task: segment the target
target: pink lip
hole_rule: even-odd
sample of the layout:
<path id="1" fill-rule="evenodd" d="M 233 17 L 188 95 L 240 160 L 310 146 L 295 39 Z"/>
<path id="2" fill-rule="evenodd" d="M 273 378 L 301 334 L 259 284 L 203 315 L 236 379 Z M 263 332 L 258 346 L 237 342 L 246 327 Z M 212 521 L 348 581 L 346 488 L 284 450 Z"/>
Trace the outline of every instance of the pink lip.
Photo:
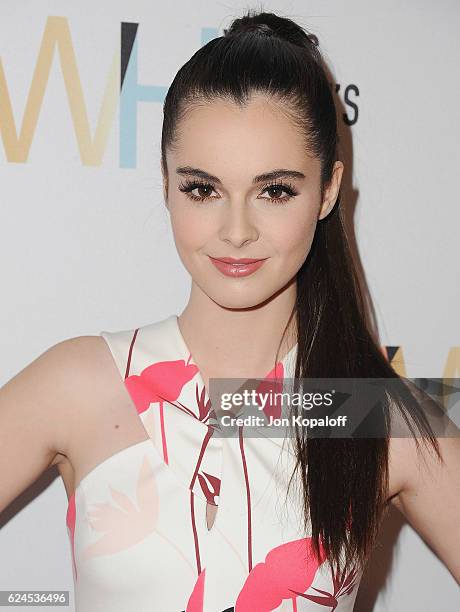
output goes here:
<path id="1" fill-rule="evenodd" d="M 243 258 L 237 259 L 228 257 L 216 258 L 209 256 L 210 259 L 217 269 L 227 276 L 232 277 L 238 277 L 247 276 L 253 273 L 263 265 L 265 259 L 257 259 Z"/>

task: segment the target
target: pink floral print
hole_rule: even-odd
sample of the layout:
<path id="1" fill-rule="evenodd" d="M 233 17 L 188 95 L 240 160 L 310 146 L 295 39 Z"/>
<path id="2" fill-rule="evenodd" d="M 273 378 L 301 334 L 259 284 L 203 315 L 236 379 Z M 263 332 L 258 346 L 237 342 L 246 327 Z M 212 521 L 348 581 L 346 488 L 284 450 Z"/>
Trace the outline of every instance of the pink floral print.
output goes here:
<path id="1" fill-rule="evenodd" d="M 279 502 L 285 492 L 293 459 L 284 449 L 282 439 L 264 437 L 247 439 L 241 427 L 235 440 L 217 435 L 215 415 L 199 370 L 181 335 L 176 314 L 136 329 L 101 333 L 122 377 L 148 438 L 108 457 L 83 478 L 69 501 L 66 518 L 73 563 L 76 612 L 125 611 L 218 612 L 319 611 L 326 608 L 343 612 L 352 612 L 360 577 L 354 568 L 340 575 L 330 574 L 322 547 L 320 559 L 315 559 L 311 548 L 311 539 L 300 532 L 299 509 L 294 503 L 287 505 L 285 513 L 280 512 Z M 293 376 L 296 346 L 258 384 L 257 391 L 282 391 L 284 378 Z M 206 511 L 209 504 L 217 508 L 217 521 L 208 529 Z M 281 416 L 280 404 L 265 405 L 265 416 Z M 289 463 L 279 470 L 279 459 Z"/>

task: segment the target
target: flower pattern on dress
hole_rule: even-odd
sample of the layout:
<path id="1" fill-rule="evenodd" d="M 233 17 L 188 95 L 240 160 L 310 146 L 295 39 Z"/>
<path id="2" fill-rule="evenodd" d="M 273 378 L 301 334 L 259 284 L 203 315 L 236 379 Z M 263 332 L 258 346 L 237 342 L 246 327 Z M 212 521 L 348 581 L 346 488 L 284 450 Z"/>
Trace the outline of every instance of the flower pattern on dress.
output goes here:
<path id="1" fill-rule="evenodd" d="M 321 594 L 320 596 L 304 593 L 297 593 L 299 596 L 314 602 L 322 606 L 331 607 L 331 612 L 337 609 L 339 603 L 338 598 L 346 595 L 350 595 L 353 591 L 357 583 L 356 579 L 359 571 L 354 567 L 348 572 L 345 567 L 342 572 L 334 571 L 332 575 L 333 579 L 333 593 L 312 587 L 314 588 L 312 589 Z"/>
<path id="2" fill-rule="evenodd" d="M 171 361 L 163 361 L 149 365 L 139 375 L 135 374 L 126 377 L 125 384 L 134 401 L 139 413 L 145 411 L 149 406 L 153 402 L 157 403 L 163 401 L 174 402 L 179 397 L 184 385 L 196 375 L 198 369 L 196 365 L 187 363 L 182 359 Z"/>
<path id="3" fill-rule="evenodd" d="M 320 545 L 320 560 L 315 557 L 311 548 L 311 537 L 297 540 L 282 544 L 269 551 L 264 561 L 255 565 L 249 574 L 236 600 L 235 612 L 252 612 L 256 610 L 260 612 L 269 612 L 278 608 L 283 600 L 290 599 L 294 604 L 298 594 L 304 593 L 311 585 L 318 569 L 325 559 L 324 549 Z"/>
<path id="4" fill-rule="evenodd" d="M 153 471 L 148 459 L 144 457 L 138 476 L 136 490 L 136 500 L 134 501 L 126 494 L 110 485 L 109 490 L 114 503 L 96 503 L 92 504 L 93 509 L 87 511 L 87 518 L 92 529 L 103 536 L 83 550 L 83 558 L 87 559 L 100 555 L 111 555 L 134 545 L 142 540 L 155 529 L 159 510 L 160 501 Z"/>
<path id="5" fill-rule="evenodd" d="M 355 570 L 339 575 L 330 572 L 321 544 L 319 560 L 314 557 L 309 536 L 301 530 L 299 507 L 288 508 L 286 514 L 279 514 L 278 499 L 285 488 L 294 465 L 292 456 L 284 453 L 283 440 L 264 436 L 249 441 L 239 426 L 237 440 L 219 436 L 218 422 L 201 375 L 181 335 L 176 314 L 164 319 L 136 329 L 99 333 L 105 340 L 148 437 L 137 444 L 132 444 L 99 464 L 82 480 L 69 500 L 66 519 L 74 569 L 75 612 L 158 610 L 162 612 L 217 612 L 320 611 L 326 607 L 339 612 L 352 612 L 360 576 Z M 296 346 L 258 383 L 257 392 L 283 392 L 284 379 L 292 375 Z M 282 408 L 274 401 L 265 405 L 265 416 L 279 417 Z M 207 522 L 208 504 L 216 506 L 218 519 L 209 530 Z M 276 472 L 280 457 L 289 462 L 280 472 Z"/>

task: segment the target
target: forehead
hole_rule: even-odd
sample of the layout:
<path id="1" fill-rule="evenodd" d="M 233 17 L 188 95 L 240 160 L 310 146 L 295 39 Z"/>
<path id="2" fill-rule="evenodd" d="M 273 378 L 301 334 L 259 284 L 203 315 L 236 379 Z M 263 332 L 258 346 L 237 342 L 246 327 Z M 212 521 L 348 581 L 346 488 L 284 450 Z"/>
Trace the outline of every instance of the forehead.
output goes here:
<path id="1" fill-rule="evenodd" d="M 305 144 L 304 134 L 294 123 L 282 106 L 262 95 L 254 95 L 246 105 L 240 106 L 230 101 L 219 99 L 192 106 L 178 126 L 176 148 L 167 155 L 171 158 L 172 165 L 167 164 L 172 170 L 179 165 L 190 165 L 203 168 L 224 179 L 234 177 L 252 176 L 274 168 L 287 167 L 304 171 L 319 163 L 308 154 Z"/>

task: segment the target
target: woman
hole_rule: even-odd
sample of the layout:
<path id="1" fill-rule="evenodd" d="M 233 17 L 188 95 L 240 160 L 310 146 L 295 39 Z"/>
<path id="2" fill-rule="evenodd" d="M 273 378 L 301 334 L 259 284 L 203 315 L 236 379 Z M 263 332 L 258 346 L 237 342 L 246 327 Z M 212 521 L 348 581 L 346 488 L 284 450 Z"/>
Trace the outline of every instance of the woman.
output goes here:
<path id="1" fill-rule="evenodd" d="M 0 511 L 47 467 L 57 463 L 69 497 L 67 520 L 72 553 L 77 611 L 181 611 L 352 610 L 362 573 L 386 507 L 391 503 L 399 508 L 459 581 L 459 498 L 460 448 L 458 439 L 435 439 L 427 422 L 404 392 L 394 393 L 394 407 L 424 436 L 422 445 L 413 439 L 383 437 L 356 439 L 307 439 L 306 430 L 299 428 L 287 446 L 271 436 L 245 437 L 242 425 L 235 437 L 219 437 L 215 411 L 209 400 L 209 381 L 216 378 L 257 378 L 270 387 L 289 377 L 396 377 L 366 326 L 364 307 L 343 228 L 339 193 L 344 166 L 337 156 L 336 110 L 316 40 L 291 20 L 268 13 L 249 13 L 201 49 L 179 70 L 165 98 L 161 156 L 165 198 L 179 255 L 192 279 L 190 298 L 183 312 L 138 328 L 70 339 L 53 346 L 1 389 L 0 425 L 2 434 Z M 277 403 L 268 408 L 277 415 Z"/>

